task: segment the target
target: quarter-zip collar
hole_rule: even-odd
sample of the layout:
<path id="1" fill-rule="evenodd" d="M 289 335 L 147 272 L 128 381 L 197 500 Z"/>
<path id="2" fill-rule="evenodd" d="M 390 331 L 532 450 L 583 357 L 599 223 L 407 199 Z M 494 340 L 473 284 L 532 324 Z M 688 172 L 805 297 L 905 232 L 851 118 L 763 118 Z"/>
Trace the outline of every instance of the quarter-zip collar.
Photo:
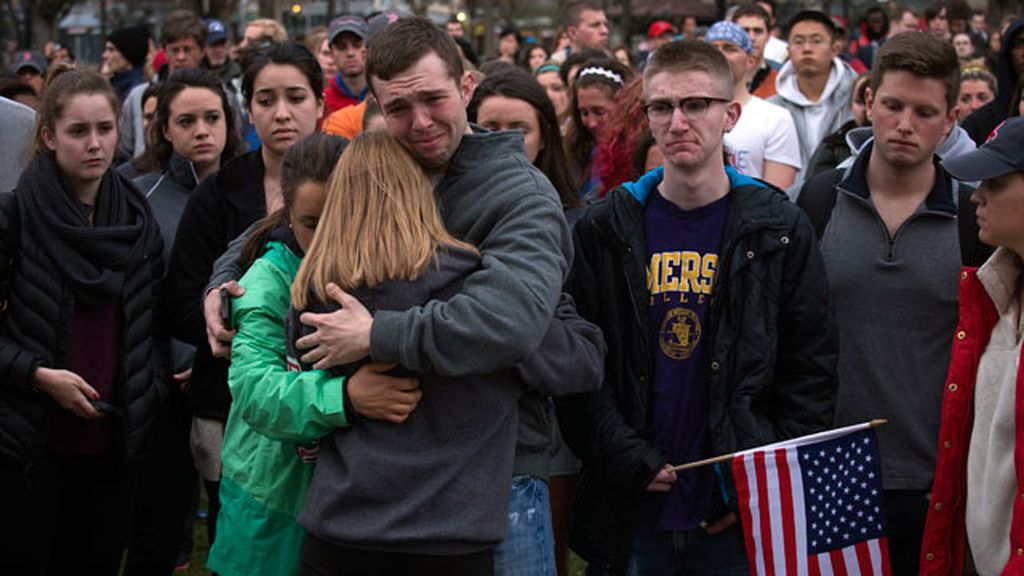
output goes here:
<path id="1" fill-rule="evenodd" d="M 935 181 L 931 190 L 925 200 L 925 207 L 926 211 L 945 213 L 956 216 L 958 198 L 950 177 L 939 164 L 939 156 L 933 156 L 933 165 L 937 171 Z M 866 200 L 870 200 L 870 190 L 867 183 L 866 175 L 873 145 L 873 139 L 869 139 L 860 149 L 856 159 L 839 184 L 839 190 L 848 193 Z"/>

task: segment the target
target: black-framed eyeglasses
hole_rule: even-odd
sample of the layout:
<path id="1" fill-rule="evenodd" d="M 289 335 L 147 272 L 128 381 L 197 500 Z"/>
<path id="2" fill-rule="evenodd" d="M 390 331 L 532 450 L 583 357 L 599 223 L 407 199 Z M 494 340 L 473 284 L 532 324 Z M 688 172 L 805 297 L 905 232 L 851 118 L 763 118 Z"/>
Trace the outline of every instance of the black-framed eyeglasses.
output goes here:
<path id="1" fill-rule="evenodd" d="M 642 109 L 650 122 L 655 123 L 663 123 L 670 120 L 674 112 L 678 108 L 686 119 L 691 120 L 703 117 L 714 102 L 728 102 L 732 100 L 715 97 L 691 97 L 682 99 L 675 103 L 663 101 L 657 101 L 646 104 Z"/>

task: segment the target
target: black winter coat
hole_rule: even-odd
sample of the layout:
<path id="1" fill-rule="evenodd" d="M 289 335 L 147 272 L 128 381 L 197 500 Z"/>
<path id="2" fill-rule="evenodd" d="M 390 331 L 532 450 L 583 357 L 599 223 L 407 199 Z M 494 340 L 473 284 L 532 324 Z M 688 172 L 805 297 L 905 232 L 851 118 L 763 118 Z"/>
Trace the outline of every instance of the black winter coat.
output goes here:
<path id="1" fill-rule="evenodd" d="M 243 232 L 254 222 L 266 216 L 266 203 L 263 183 L 265 171 L 260 149 L 231 160 L 216 173 L 204 179 L 190 195 L 178 226 L 168 268 L 163 314 L 172 336 L 197 348 L 189 392 L 194 414 L 200 417 L 226 421 L 230 403 L 227 381 L 228 360 L 212 357 L 206 337 L 202 303 L 215 260 L 227 250 L 228 244 Z"/>
<path id="2" fill-rule="evenodd" d="M 49 439 L 53 414 L 62 408 L 48 395 L 34 389 L 31 380 L 36 367 L 66 368 L 70 351 L 75 304 L 74 292 L 62 274 L 63 264 L 52 260 L 20 220 L 17 195 L 11 193 L 0 194 L 0 298 L 2 307 L 0 318 L 0 455 L 31 466 L 43 454 Z M 125 274 L 120 299 L 119 363 L 112 402 L 124 411 L 124 417 L 115 419 L 120 428 L 113 438 L 127 465 L 136 461 L 144 450 L 147 434 L 166 384 L 167 344 L 165 338 L 154 335 L 158 328 L 154 312 L 159 283 L 163 270 L 159 233 L 154 222 L 145 263 Z M 137 194 L 126 180 L 121 185 Z"/>
<path id="3" fill-rule="evenodd" d="M 744 177 L 735 179 L 710 306 L 707 364 L 710 382 L 709 426 L 712 454 L 723 454 L 827 429 L 832 423 L 836 391 L 837 333 L 823 264 L 809 220 L 778 190 Z M 604 566 L 608 573 L 623 573 L 631 551 L 637 513 L 646 487 L 667 462 L 648 440 L 655 347 L 650 343 L 645 265 L 644 205 L 625 187 L 619 187 L 582 215 L 574 230 L 576 257 L 566 289 L 576 300 L 580 315 L 601 327 L 608 347 L 604 385 L 600 392 L 557 399 L 562 434 L 584 464 L 573 512 L 571 546 L 589 563 Z M 654 192 L 650 174 L 641 179 Z"/>
<path id="4" fill-rule="evenodd" d="M 1017 83 L 1021 78 L 1014 66 L 1011 51 L 1014 40 L 1024 33 L 1024 17 L 1019 17 L 1010 24 L 1003 36 L 1002 45 L 998 56 L 994 73 L 997 79 L 998 91 L 994 99 L 972 113 L 960 123 L 979 147 L 984 143 L 993 129 L 1007 118 L 1010 110 L 1012 96 Z M 1012 103 L 1015 108 L 1018 103 Z"/>

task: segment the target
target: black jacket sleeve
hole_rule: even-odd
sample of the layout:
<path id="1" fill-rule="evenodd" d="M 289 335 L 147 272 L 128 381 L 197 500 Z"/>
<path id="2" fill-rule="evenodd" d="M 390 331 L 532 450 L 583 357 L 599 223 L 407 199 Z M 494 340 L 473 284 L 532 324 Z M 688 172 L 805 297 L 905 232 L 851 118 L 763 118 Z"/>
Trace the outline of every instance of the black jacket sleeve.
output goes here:
<path id="1" fill-rule="evenodd" d="M 599 390 L 603 374 L 606 347 L 600 328 L 580 317 L 570 295 L 563 293 L 555 310 L 555 315 L 539 347 L 516 367 L 520 377 L 526 386 L 543 394 L 554 396 Z"/>
<path id="2" fill-rule="evenodd" d="M 205 179 L 190 196 L 178 226 L 168 268 L 164 291 L 164 304 L 163 317 L 171 336 L 195 346 L 206 346 L 205 325 L 202 309 L 202 298 L 215 260 L 225 251 L 224 231 L 226 210 L 217 192 L 217 177 L 210 177 Z"/>
<path id="3" fill-rule="evenodd" d="M 588 473 L 593 474 L 606 486 L 633 496 L 641 493 L 667 462 L 662 454 L 655 448 L 628 422 L 620 408 L 617 395 L 623 393 L 623 388 L 637 385 L 635 381 L 623 382 L 610 381 L 618 372 L 607 368 L 611 363 L 635 360 L 621 358 L 629 351 L 617 348 L 610 338 L 607 359 L 605 380 L 600 390 L 555 398 L 560 428 L 566 442 L 577 456 L 583 461 Z M 605 310 L 609 307 L 623 306 L 623 302 L 608 302 L 603 298 L 602 283 L 609 279 L 599 274 L 601 265 L 608 266 L 609 260 L 600 258 L 600 240 L 592 222 L 584 215 L 574 230 L 575 257 L 566 289 L 576 300 L 578 310 L 581 316 L 597 323 L 607 334 L 620 328 L 602 325 Z M 621 277 L 621 272 L 604 270 L 605 274 Z"/>
<path id="4" fill-rule="evenodd" d="M 18 226 L 17 199 L 13 193 L 2 193 L 0 197 L 0 390 L 14 390 L 25 391 L 30 389 L 32 375 L 39 363 L 37 358 L 11 338 L 6 328 L 11 285 L 14 273 L 14 262 L 18 249 Z"/>
<path id="5" fill-rule="evenodd" d="M 837 390 L 838 332 L 823 261 L 811 224 L 806 215 L 794 209 L 795 219 L 790 230 L 790 249 L 786 250 L 778 315 L 778 353 L 773 402 L 765 403 L 761 421 L 764 427 L 763 437 L 776 439 L 791 438 L 827 429 L 832 426 Z"/>

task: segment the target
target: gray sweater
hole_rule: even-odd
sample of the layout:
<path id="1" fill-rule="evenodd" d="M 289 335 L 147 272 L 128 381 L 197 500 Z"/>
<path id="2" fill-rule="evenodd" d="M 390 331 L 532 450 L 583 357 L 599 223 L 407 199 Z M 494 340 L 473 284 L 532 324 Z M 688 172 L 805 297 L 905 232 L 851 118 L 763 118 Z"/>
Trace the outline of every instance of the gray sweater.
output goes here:
<path id="1" fill-rule="evenodd" d="M 840 184 L 834 208 L 820 243 L 840 330 L 839 387 L 834 425 L 838 426 L 878 418 L 889 418 L 889 424 L 878 429 L 885 490 L 929 490 L 935 465 L 943 388 L 950 356 L 951 338 L 957 323 L 958 272 L 961 264 L 957 222 L 956 193 L 951 180 L 943 171 L 923 205 L 906 221 L 892 238 L 870 199 L 864 174 L 871 150 L 867 144 Z"/>
<path id="2" fill-rule="evenodd" d="M 514 365 L 539 346 L 552 316 L 572 258 L 572 244 L 560 200 L 548 179 L 525 159 L 521 135 L 509 132 L 485 132 L 465 135 L 446 173 L 435 189 L 442 220 L 450 234 L 477 247 L 483 255 L 482 268 L 468 278 L 462 290 L 448 302 L 435 301 L 403 312 L 382 312 L 375 315 L 371 333 L 371 357 L 378 362 L 395 362 L 412 370 L 448 376 L 479 374 Z"/>
<path id="3" fill-rule="evenodd" d="M 517 399 L 524 383 L 560 381 L 568 361 L 576 368 L 563 379 L 589 382 L 598 381 L 603 361 L 599 330 L 579 319 L 585 326 L 572 330 L 549 330 L 540 348 L 517 367 L 469 377 L 450 378 L 419 374 L 423 397 L 408 419 L 400 425 L 374 420 L 361 420 L 350 428 L 340 429 L 321 443 L 317 466 L 299 522 L 314 536 L 349 547 L 439 555 L 471 553 L 491 546 L 503 537 L 508 524 L 507 517 L 517 423 Z M 394 281 L 356 290 L 353 295 L 376 314 L 434 300 L 445 301 L 457 294 L 464 280 L 479 269 L 480 257 L 455 249 L 442 253 L 440 266 L 431 268 L 414 282 Z M 288 343 L 300 335 L 296 312 L 290 313 Z"/>

